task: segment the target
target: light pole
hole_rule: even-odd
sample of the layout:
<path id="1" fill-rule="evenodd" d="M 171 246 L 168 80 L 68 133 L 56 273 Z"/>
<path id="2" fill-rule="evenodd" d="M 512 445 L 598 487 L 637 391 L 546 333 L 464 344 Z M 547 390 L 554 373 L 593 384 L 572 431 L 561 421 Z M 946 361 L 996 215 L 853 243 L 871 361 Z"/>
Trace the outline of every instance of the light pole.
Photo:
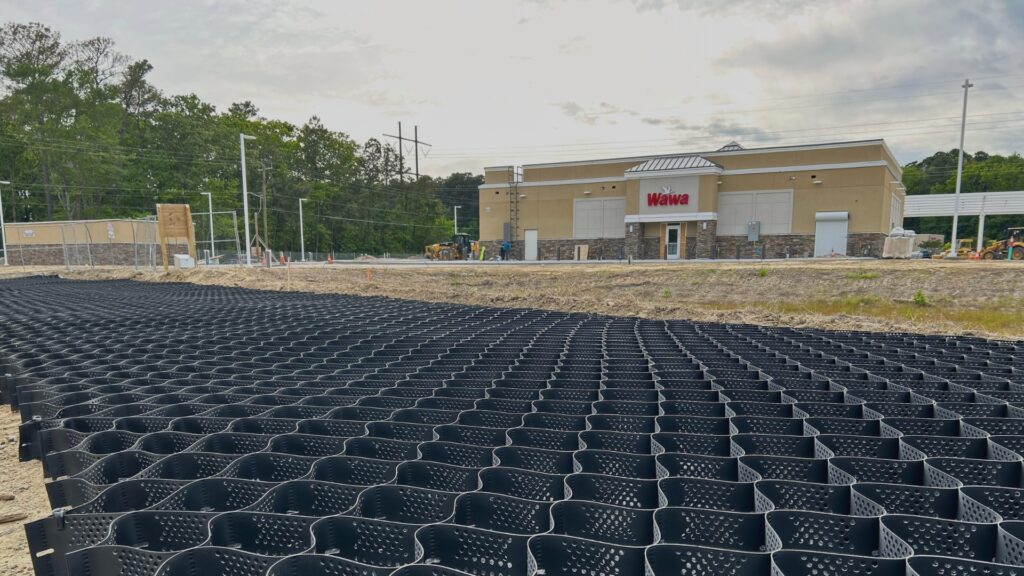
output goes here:
<path id="1" fill-rule="evenodd" d="M 214 258 L 216 256 L 215 251 L 215 245 L 213 223 L 212 198 L 212 192 L 202 192 L 200 193 L 208 198 L 209 225 L 210 247 L 210 258 Z"/>
<path id="2" fill-rule="evenodd" d="M 957 258 L 957 232 L 959 212 L 962 174 L 964 137 L 968 94 L 968 89 L 974 86 L 969 81 L 969 79 L 965 79 L 963 86 L 964 92 L 963 107 L 960 138 L 959 154 L 954 202 L 954 206 L 953 225 L 951 237 L 951 249 L 948 258 Z"/>
<path id="3" fill-rule="evenodd" d="M 0 188 L 0 240 L 2 240 L 2 245 L 4 256 L 3 266 L 9 266 L 9 258 L 6 234 L 2 196 L 2 188 Z M 0 181 L 0 186 L 5 185 L 11 185 L 11 181 Z"/>
<path id="4" fill-rule="evenodd" d="M 251 242 L 249 218 L 249 210 L 246 169 L 245 140 L 255 140 L 255 137 L 240 133 L 241 176 L 242 183 L 244 223 L 245 239 L 245 258 L 246 266 L 251 266 L 251 253 L 250 248 Z"/>
<path id="5" fill-rule="evenodd" d="M 307 200 L 304 198 L 299 198 L 299 212 L 300 242 L 301 258 L 301 262 L 306 262 L 306 256 L 304 242 L 304 233 L 303 210 L 303 203 Z"/>
<path id="6" fill-rule="evenodd" d="M 457 236 L 458 232 L 458 210 L 462 207 L 460 206 L 454 206 L 454 232 Z"/>

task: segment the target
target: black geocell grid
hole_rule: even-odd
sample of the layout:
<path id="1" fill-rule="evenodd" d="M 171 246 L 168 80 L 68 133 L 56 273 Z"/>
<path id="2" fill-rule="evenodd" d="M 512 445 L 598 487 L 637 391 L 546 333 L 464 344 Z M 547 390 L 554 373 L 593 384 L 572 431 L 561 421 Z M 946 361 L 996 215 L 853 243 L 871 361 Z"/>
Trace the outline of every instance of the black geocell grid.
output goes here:
<path id="1" fill-rule="evenodd" d="M 420 575 L 733 575 L 1011 575 L 1024 573 L 1024 511 L 1024 344 L 934 336 L 857 333 L 622 318 L 345 296 L 263 292 L 231 288 L 30 278 L 0 282 L 0 361 L 5 399 L 22 411 L 21 457 L 43 459 L 52 506 L 63 510 L 26 528 L 37 575 L 215 576 Z"/>

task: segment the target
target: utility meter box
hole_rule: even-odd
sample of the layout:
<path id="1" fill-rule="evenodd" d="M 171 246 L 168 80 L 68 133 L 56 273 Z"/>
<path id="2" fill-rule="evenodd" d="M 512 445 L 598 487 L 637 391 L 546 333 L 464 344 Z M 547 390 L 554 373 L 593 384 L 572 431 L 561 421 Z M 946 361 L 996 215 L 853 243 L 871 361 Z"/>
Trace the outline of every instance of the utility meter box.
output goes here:
<path id="1" fill-rule="evenodd" d="M 761 221 L 748 221 L 747 228 L 747 240 L 751 242 L 755 242 L 759 241 L 760 233 Z"/>

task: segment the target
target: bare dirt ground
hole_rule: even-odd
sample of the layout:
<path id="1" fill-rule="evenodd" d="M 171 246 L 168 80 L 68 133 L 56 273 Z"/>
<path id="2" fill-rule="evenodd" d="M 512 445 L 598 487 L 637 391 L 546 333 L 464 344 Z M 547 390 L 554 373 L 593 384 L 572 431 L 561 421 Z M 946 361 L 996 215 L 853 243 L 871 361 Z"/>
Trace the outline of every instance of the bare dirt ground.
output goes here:
<path id="1" fill-rule="evenodd" d="M 960 335 L 969 334 L 998 338 L 1024 338 L 1024 263 L 957 261 L 800 260 L 796 261 L 740 262 L 735 261 L 625 264 L 595 263 L 532 265 L 481 263 L 414 265 L 368 261 L 352 264 L 290 266 L 286 268 L 231 268 L 162 272 L 112 268 L 78 271 L 48 270 L 68 278 L 96 279 L 128 278 L 143 281 L 175 281 L 266 289 L 387 296 L 430 301 L 637 316 L 661 319 L 685 319 L 848 330 L 878 330 Z"/>
<path id="2" fill-rule="evenodd" d="M 33 571 L 23 525 L 50 514 L 50 509 L 44 486 L 42 466 L 39 461 L 18 462 L 18 427 L 21 421 L 19 415 L 10 411 L 9 407 L 0 407 L 0 519 L 17 518 L 23 515 L 23 519 L 0 523 L 0 574 L 7 576 L 31 576 Z M 8 495 L 13 496 L 13 500 L 6 499 Z"/>
<path id="3" fill-rule="evenodd" d="M 0 278 L 48 273 L 76 279 L 131 279 L 141 281 L 170 281 L 264 289 L 385 296 L 428 301 L 638 316 L 647 318 L 754 323 L 775 326 L 816 327 L 829 329 L 902 331 L 937 334 L 973 334 L 997 338 L 1024 339 L 1024 264 L 1003 262 L 871 261 L 684 262 L 669 264 L 626 264 L 586 263 L 542 265 L 491 264 L 414 265 L 367 261 L 356 264 L 312 265 L 270 269 L 231 268 L 141 272 L 128 268 L 102 268 L 68 272 L 61 268 L 14 268 L 0 271 Z M 14 494 L 14 500 L 0 500 L 0 518 L 9 513 L 26 513 L 27 519 L 0 524 L 0 576 L 33 574 L 22 524 L 50 513 L 39 462 L 18 463 L 17 448 L 18 416 L 0 408 L 0 494 Z"/>

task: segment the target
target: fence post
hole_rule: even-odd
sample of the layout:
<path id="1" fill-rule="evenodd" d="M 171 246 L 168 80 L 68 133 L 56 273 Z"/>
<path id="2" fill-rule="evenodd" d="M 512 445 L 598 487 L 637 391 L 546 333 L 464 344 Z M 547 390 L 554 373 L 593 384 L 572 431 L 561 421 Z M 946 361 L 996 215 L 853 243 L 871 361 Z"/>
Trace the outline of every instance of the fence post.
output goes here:
<path id="1" fill-rule="evenodd" d="M 137 240 L 136 223 L 133 221 L 131 224 L 133 243 L 133 266 L 135 270 L 138 270 Z"/>
<path id="2" fill-rule="evenodd" d="M 93 256 L 92 258 L 91 248 L 92 240 L 90 231 L 87 223 L 83 223 L 82 225 L 85 229 L 87 242 L 86 246 L 87 250 L 87 254 L 90 268 L 94 268 Z"/>
<path id="3" fill-rule="evenodd" d="M 232 217 L 236 248 L 236 265 L 241 266 L 242 264 L 242 257 L 243 255 L 240 249 L 240 243 L 237 220 L 237 214 L 236 210 L 231 212 Z"/>
<path id="4" fill-rule="evenodd" d="M 65 225 L 61 223 L 60 227 L 62 246 L 64 256 L 65 266 L 67 271 L 71 271 L 68 255 L 68 251 L 67 246 L 65 232 Z"/>

